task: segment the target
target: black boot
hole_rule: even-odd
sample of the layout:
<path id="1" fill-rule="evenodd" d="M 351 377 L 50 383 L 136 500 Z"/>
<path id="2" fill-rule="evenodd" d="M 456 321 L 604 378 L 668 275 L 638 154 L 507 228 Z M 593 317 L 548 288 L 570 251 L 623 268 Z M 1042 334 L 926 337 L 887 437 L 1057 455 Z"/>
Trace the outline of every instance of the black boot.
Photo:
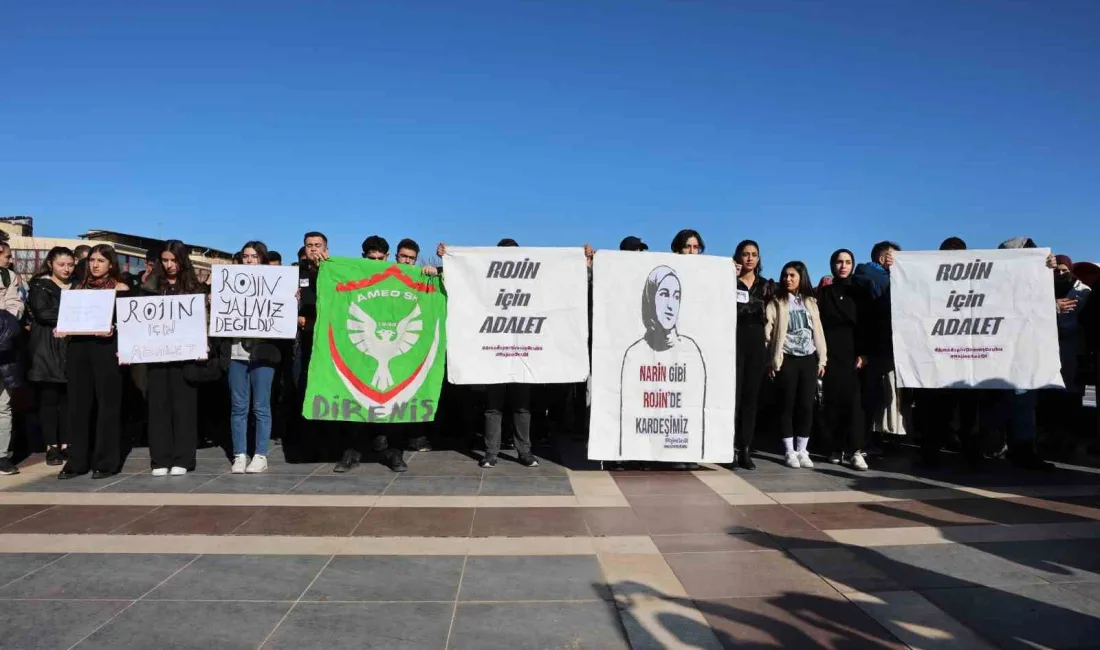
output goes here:
<path id="1" fill-rule="evenodd" d="M 349 449 L 344 452 L 343 458 L 333 467 L 333 472 L 338 473 L 345 473 L 360 465 L 360 455 L 358 451 L 351 449 Z"/>
<path id="2" fill-rule="evenodd" d="M 385 463 L 392 471 L 400 473 L 408 471 L 408 466 L 404 459 L 403 451 L 399 449 L 390 449 L 385 452 Z"/>

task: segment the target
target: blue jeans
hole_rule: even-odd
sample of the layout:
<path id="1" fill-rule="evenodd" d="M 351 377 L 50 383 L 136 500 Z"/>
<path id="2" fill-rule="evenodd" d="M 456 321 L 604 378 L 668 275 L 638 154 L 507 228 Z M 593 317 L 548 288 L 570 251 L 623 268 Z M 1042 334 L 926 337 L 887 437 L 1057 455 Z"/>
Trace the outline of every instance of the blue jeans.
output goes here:
<path id="1" fill-rule="evenodd" d="M 271 403 L 271 390 L 276 368 L 235 360 L 230 363 L 228 375 L 232 401 L 231 418 L 231 426 L 234 455 L 248 453 L 247 437 L 250 402 L 255 416 L 256 441 L 255 454 L 267 456 L 272 427 Z"/>

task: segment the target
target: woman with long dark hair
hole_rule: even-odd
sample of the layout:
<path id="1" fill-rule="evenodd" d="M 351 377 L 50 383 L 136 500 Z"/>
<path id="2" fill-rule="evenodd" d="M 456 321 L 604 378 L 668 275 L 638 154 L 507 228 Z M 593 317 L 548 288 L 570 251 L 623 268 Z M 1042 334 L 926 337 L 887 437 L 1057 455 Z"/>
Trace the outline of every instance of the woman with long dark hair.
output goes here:
<path id="1" fill-rule="evenodd" d="M 46 450 L 46 463 L 51 466 L 59 466 L 65 462 L 69 440 L 68 390 L 66 371 L 66 357 L 68 342 L 65 338 L 56 336 L 55 330 L 60 309 L 61 291 L 70 287 L 75 266 L 75 257 L 72 250 L 65 247 L 55 247 L 49 251 L 43 266 L 30 280 L 27 307 L 31 326 L 29 340 L 30 366 L 27 377 L 36 387 L 39 418 Z"/>
<path id="2" fill-rule="evenodd" d="M 123 377 L 117 358 L 117 337 L 113 331 L 100 335 L 75 335 L 69 337 L 66 372 L 69 382 L 69 425 L 70 439 L 68 459 L 58 478 L 69 479 L 85 474 L 91 469 L 93 479 L 103 479 L 117 474 L 121 465 L 121 412 Z M 114 248 L 105 244 L 93 246 L 85 261 L 84 272 L 77 289 L 118 292 L 130 290 L 123 281 Z M 90 428 L 93 410 L 96 414 L 94 444 Z"/>
<path id="3" fill-rule="evenodd" d="M 673 253 L 686 255 L 702 255 L 705 251 L 705 243 L 700 233 L 693 229 L 683 229 L 676 234 L 673 239 L 671 245 L 671 250 Z M 687 463 L 681 463 L 677 462 L 666 464 L 669 468 L 679 470 L 695 470 L 699 469 L 699 465 L 693 462 Z M 663 463 L 654 463 L 653 466 L 661 466 Z"/>
<path id="4" fill-rule="evenodd" d="M 766 319 L 766 340 L 769 347 L 768 374 L 775 379 L 780 397 L 781 410 L 779 427 L 786 453 L 786 464 L 792 468 L 812 468 L 813 464 L 808 453 L 808 444 L 813 418 L 813 408 L 818 378 L 824 376 L 827 358 L 827 346 L 821 324 L 821 319 L 806 266 L 802 262 L 792 261 L 783 266 L 776 296 L 767 306 Z"/>
<path id="5" fill-rule="evenodd" d="M 225 339 L 222 358 L 229 358 L 228 376 L 231 395 L 231 428 L 234 459 L 231 472 L 236 474 L 265 472 L 268 467 L 267 459 L 272 429 L 271 396 L 275 371 L 282 358 L 279 346 L 273 340 L 255 339 Z M 269 261 L 267 245 L 259 241 L 248 241 L 239 254 L 244 265 L 267 265 Z M 247 437 L 250 406 L 255 419 L 255 445 L 253 458 L 249 462 Z"/>
<path id="6" fill-rule="evenodd" d="M 866 471 L 868 467 L 862 450 L 864 435 L 864 420 L 859 372 L 866 360 L 860 353 L 862 344 L 859 334 L 859 321 L 857 288 L 853 283 L 854 255 L 849 249 L 839 249 L 833 253 L 830 259 L 832 282 L 818 290 L 818 306 L 829 355 L 829 370 L 823 378 L 824 419 L 831 447 L 831 462 L 838 464 L 848 462 L 855 470 Z"/>
<path id="7" fill-rule="evenodd" d="M 197 408 L 197 388 L 186 380 L 184 369 L 190 362 L 148 364 L 149 444 L 153 476 L 182 476 L 194 467 L 198 439 Z M 152 295 L 186 295 L 204 293 L 206 288 L 198 279 L 189 256 L 189 248 L 180 240 L 168 240 L 152 272 L 143 287 L 143 292 Z"/>
<path id="8" fill-rule="evenodd" d="M 775 287 L 773 282 L 762 277 L 763 270 L 759 246 L 754 240 L 744 240 L 737 245 L 733 256 L 737 272 L 737 323 L 735 408 L 737 465 L 746 470 L 755 470 L 751 454 L 756 424 L 760 390 L 764 380 L 767 363 L 767 348 L 765 339 L 766 305 L 774 294 Z"/>
<path id="9" fill-rule="evenodd" d="M 692 255 L 703 254 L 705 251 L 705 244 L 701 236 L 697 231 L 690 229 L 685 229 L 680 231 L 675 235 L 671 245 L 672 252 L 678 254 L 688 254 Z"/>

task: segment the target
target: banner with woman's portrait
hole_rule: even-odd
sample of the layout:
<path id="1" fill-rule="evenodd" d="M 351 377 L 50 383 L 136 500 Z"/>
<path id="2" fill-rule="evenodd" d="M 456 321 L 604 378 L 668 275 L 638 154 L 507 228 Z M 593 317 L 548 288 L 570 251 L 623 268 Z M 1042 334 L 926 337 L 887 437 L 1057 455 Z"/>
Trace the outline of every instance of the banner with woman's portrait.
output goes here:
<path id="1" fill-rule="evenodd" d="M 591 430 L 588 449 L 591 460 L 640 460 L 681 462 L 732 462 L 734 446 L 736 306 L 736 279 L 733 261 L 727 258 L 638 252 L 600 251 L 594 258 L 594 272 Z"/>

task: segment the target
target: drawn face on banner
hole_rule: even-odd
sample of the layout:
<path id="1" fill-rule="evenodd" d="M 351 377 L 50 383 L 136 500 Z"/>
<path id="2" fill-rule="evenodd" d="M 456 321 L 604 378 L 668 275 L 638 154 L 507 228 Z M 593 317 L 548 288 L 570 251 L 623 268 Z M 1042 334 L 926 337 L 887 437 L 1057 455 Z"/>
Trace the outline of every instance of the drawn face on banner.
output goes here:
<path id="1" fill-rule="evenodd" d="M 648 276 L 642 293 L 641 310 L 641 317 L 647 333 L 647 338 L 664 339 L 677 328 L 681 303 L 681 283 L 674 270 L 666 266 L 660 266 L 653 269 Z"/>
<path id="2" fill-rule="evenodd" d="M 670 274 L 663 279 L 658 286 L 655 299 L 656 314 L 657 320 L 665 330 L 671 330 L 675 328 L 677 323 L 680 309 L 681 287 L 678 277 L 674 274 Z"/>

